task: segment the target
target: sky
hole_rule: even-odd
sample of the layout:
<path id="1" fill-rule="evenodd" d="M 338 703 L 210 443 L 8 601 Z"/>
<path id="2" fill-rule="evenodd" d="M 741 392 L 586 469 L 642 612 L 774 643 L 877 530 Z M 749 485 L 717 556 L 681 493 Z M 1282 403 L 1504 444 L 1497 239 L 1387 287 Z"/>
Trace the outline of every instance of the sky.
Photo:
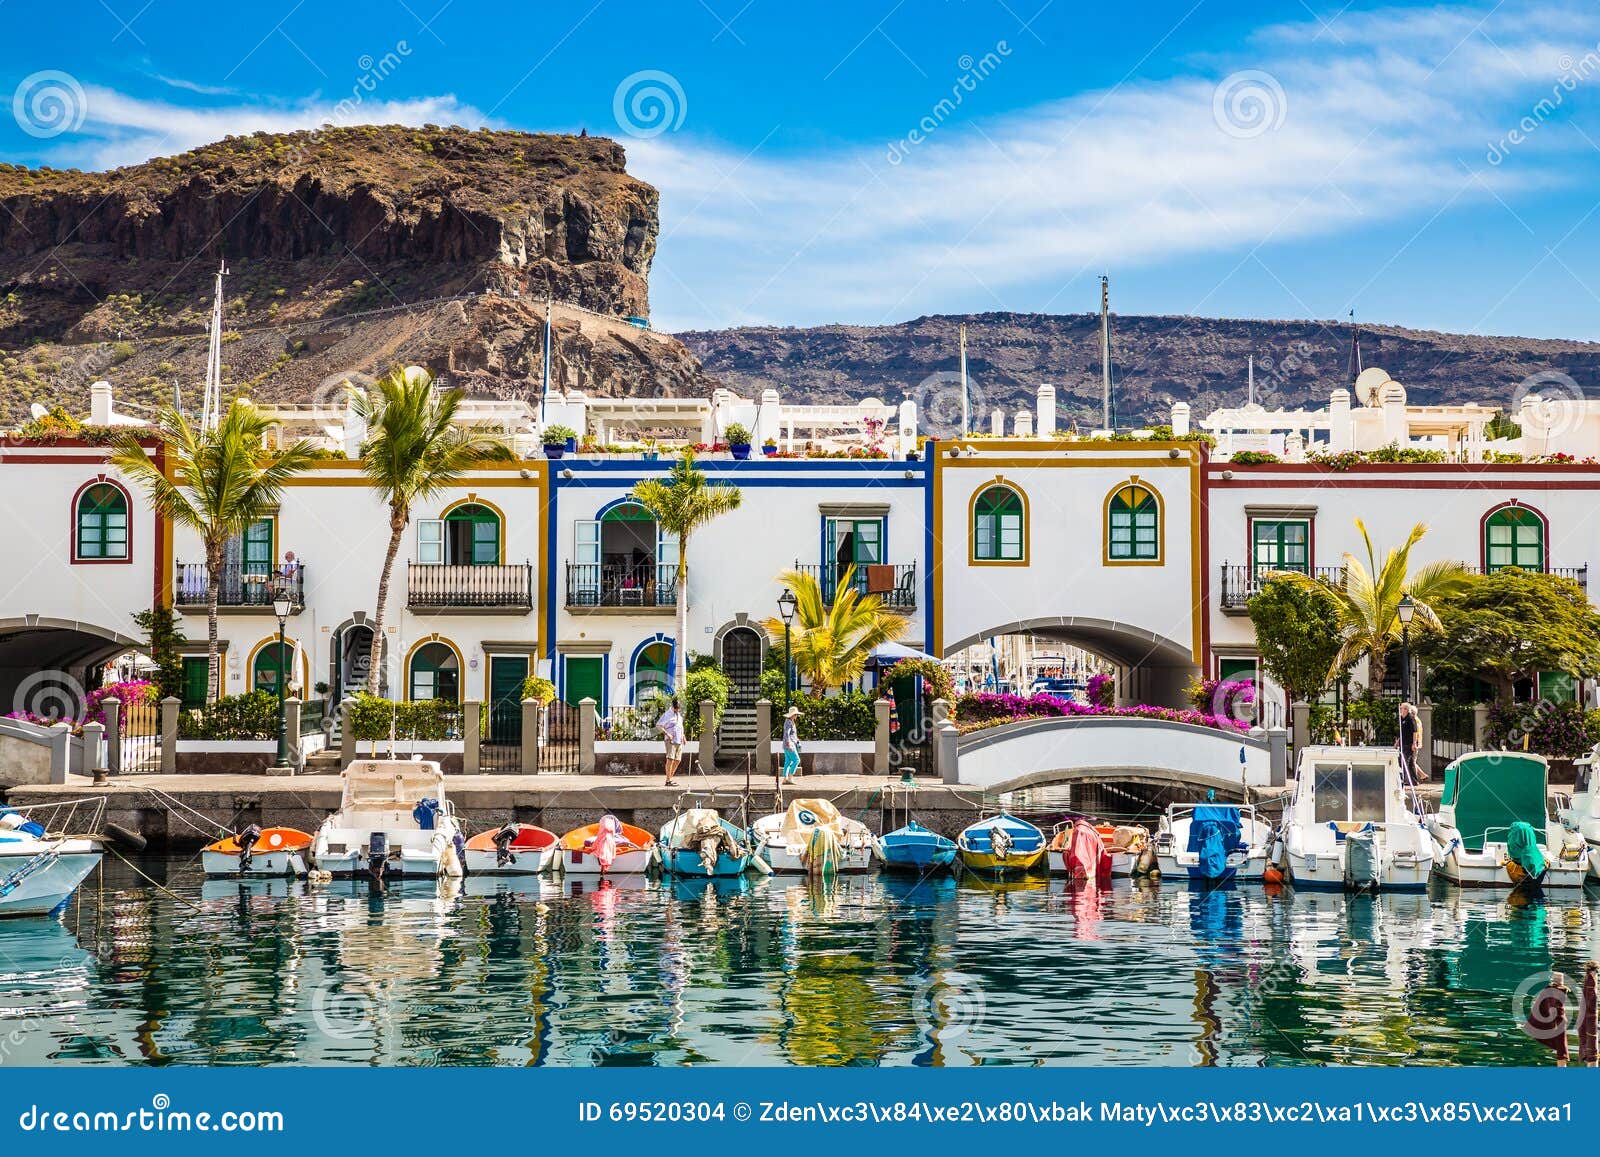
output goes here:
<path id="1" fill-rule="evenodd" d="M 99 169 L 182 151 L 231 133 L 364 123 L 454 124 L 613 136 L 627 147 L 629 171 L 661 189 L 661 238 L 651 280 L 652 323 L 670 331 L 747 325 L 882 324 L 933 313 L 1093 311 L 1106 273 L 1116 313 L 1361 320 L 1459 332 L 1600 340 L 1600 5 L 1591 0 L 1523 0 L 1420 4 L 1325 0 L 1123 0 L 865 0 L 779 4 L 772 0 L 604 0 L 519 4 L 455 0 L 260 0 L 223 6 L 163 0 L 0 0 L 4 43 L 0 160 Z"/>

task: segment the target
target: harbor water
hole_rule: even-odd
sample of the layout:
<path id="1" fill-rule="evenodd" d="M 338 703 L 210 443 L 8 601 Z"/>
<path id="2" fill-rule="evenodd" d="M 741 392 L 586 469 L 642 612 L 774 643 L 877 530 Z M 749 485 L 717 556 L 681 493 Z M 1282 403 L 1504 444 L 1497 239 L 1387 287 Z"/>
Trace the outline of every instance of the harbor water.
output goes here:
<path id="1" fill-rule="evenodd" d="M 0 922 L 0 1063 L 112 1065 L 1070 1065 L 1545 1064 L 1550 1054 L 1518 1031 L 1528 995 L 1557 970 L 1574 977 L 1597 952 L 1595 894 L 1525 903 L 1436 887 L 1427 894 L 1353 897 L 1253 888 L 1197 892 L 1185 884 L 1120 881 L 1103 891 L 1042 877 L 1004 886 L 952 878 L 841 877 L 824 886 L 779 878 L 662 882 L 644 879 L 407 881 L 378 889 L 366 882 L 209 881 L 188 858 L 139 861 L 158 888 L 115 861 L 89 880 L 60 918 Z"/>

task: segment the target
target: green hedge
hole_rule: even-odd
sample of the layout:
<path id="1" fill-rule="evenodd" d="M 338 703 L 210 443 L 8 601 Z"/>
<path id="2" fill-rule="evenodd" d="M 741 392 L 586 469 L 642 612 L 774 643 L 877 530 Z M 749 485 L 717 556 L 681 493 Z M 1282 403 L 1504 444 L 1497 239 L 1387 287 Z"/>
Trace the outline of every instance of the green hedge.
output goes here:
<path id="1" fill-rule="evenodd" d="M 179 717 L 178 737 L 182 739 L 232 740 L 273 739 L 278 735 L 278 701 L 276 695 L 263 691 L 253 691 L 248 693 L 222 697 L 207 706 L 182 712 Z"/>
<path id="2" fill-rule="evenodd" d="M 874 696 L 852 690 L 838 695 L 821 697 L 797 693 L 792 698 L 792 704 L 800 709 L 801 714 L 797 720 L 797 731 L 802 742 L 815 741 L 872 740 L 875 736 L 876 720 Z M 781 737 L 784 711 L 781 673 L 778 680 L 778 695 L 773 699 L 774 737 Z"/>
<path id="3" fill-rule="evenodd" d="M 460 739 L 463 735 L 463 713 L 459 704 L 447 700 L 393 701 L 362 693 L 358 695 L 343 719 L 343 725 L 357 740 L 380 741 L 390 738 L 392 722 L 394 737 L 399 740 L 436 741 Z"/>

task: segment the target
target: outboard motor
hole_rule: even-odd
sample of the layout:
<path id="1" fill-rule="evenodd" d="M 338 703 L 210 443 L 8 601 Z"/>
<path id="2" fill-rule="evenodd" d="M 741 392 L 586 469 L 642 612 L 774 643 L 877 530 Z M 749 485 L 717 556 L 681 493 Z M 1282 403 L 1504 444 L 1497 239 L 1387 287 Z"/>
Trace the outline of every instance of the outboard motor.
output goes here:
<path id="1" fill-rule="evenodd" d="M 368 865 L 369 873 L 374 880 L 381 880 L 383 874 L 388 853 L 386 832 L 378 831 L 370 833 L 368 849 Z"/>
<path id="2" fill-rule="evenodd" d="M 413 816 L 421 830 L 428 831 L 434 830 L 438 811 L 440 806 L 438 800 L 431 797 L 423 797 L 413 810 Z"/>
<path id="3" fill-rule="evenodd" d="M 1377 831 L 1369 824 L 1358 831 L 1347 834 L 1344 840 L 1346 858 L 1345 863 L 1345 884 L 1348 889 L 1356 891 L 1377 891 L 1380 881 L 1380 856 L 1377 840 Z"/>
<path id="4" fill-rule="evenodd" d="M 505 825 L 494 834 L 493 841 L 496 851 L 496 868 L 503 868 L 509 864 L 516 864 L 516 856 L 511 850 L 511 846 L 517 837 L 520 829 L 516 823 L 510 822 Z"/>
<path id="5" fill-rule="evenodd" d="M 260 840 L 262 833 L 260 826 L 256 824 L 251 824 L 236 835 L 236 840 L 240 849 L 238 870 L 241 875 L 248 872 L 252 866 L 253 856 L 253 848 Z"/>
<path id="6" fill-rule="evenodd" d="M 1013 841 L 1011 836 L 1002 826 L 994 825 L 989 830 L 992 852 L 999 858 L 1004 859 L 1008 857 L 1013 846 Z"/>

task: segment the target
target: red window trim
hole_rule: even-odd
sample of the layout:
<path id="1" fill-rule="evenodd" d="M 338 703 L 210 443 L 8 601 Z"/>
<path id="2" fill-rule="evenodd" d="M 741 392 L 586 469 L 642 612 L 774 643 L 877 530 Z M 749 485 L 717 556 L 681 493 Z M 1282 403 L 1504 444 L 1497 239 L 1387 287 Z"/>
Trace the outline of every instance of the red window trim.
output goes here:
<path id="1" fill-rule="evenodd" d="M 1480 553 L 1479 571 L 1486 576 L 1490 572 L 1487 560 L 1487 524 L 1489 519 L 1498 512 L 1509 509 L 1528 510 L 1540 520 L 1542 530 L 1541 539 L 1544 573 L 1550 573 L 1550 525 L 1548 517 L 1539 509 L 1516 498 L 1499 504 L 1486 511 L 1480 519 L 1478 542 Z"/>
<path id="2" fill-rule="evenodd" d="M 132 495 L 126 486 L 105 474 L 101 474 L 82 484 L 72 496 L 69 511 L 69 527 L 70 559 L 72 565 L 132 565 L 134 561 L 134 514 L 135 508 Z M 127 511 L 127 550 L 122 558 L 81 559 L 78 554 L 78 514 L 80 501 L 86 490 L 97 485 L 108 485 L 119 491 L 123 495 Z"/>

